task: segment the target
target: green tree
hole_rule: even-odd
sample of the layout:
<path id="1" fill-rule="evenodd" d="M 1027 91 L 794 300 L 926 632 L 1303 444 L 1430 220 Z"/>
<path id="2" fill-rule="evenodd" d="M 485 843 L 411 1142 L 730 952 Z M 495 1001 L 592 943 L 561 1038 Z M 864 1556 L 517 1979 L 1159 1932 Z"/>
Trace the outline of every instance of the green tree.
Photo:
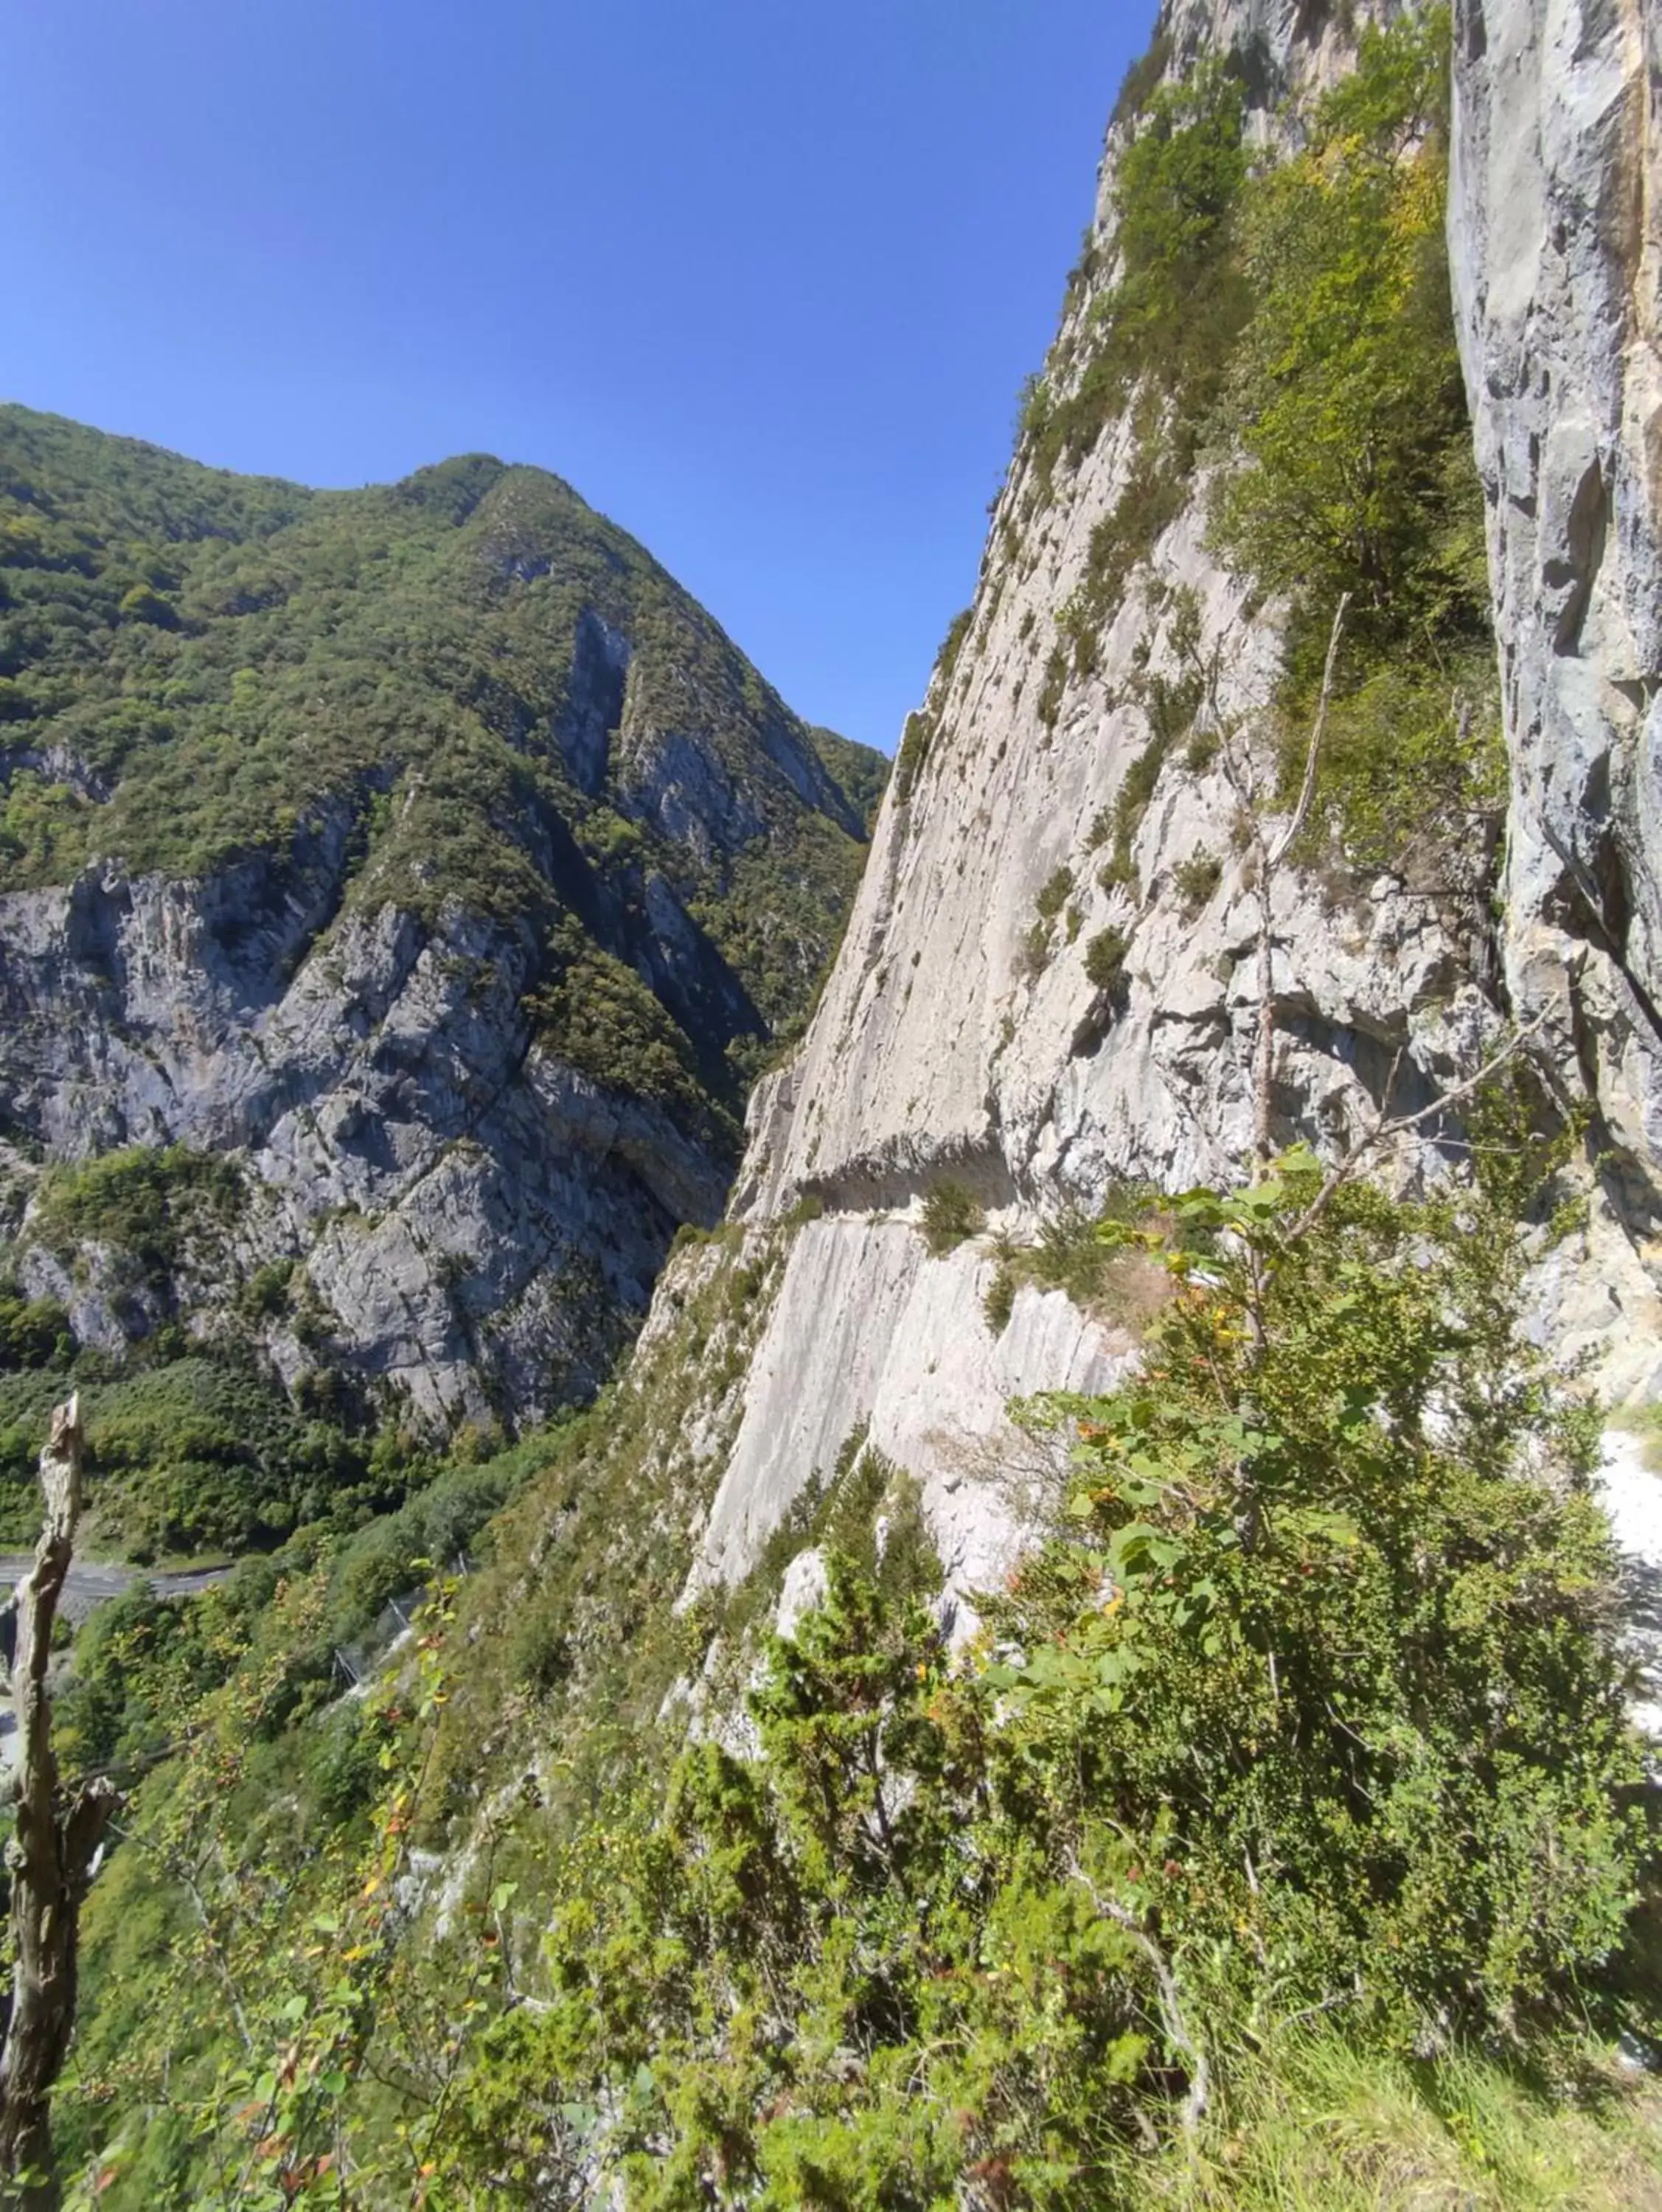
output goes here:
<path id="1" fill-rule="evenodd" d="M 1495 815 L 1505 792 L 1481 504 L 1452 317 L 1446 244 L 1447 14 L 1440 9 L 1363 36 L 1356 72 L 1316 105 L 1305 149 L 1258 174 L 1243 197 L 1239 221 L 1240 264 L 1252 306 L 1230 374 L 1227 423 L 1245 462 L 1221 480 L 1214 532 L 1225 553 L 1290 605 L 1286 696 L 1288 777 L 1295 784 L 1336 603 L 1348 597 L 1347 646 L 1321 772 L 1325 811 L 1364 865 L 1403 860 L 1406 824 L 1422 843 L 1428 827 L 1470 849 L 1473 826 Z"/>
<path id="2" fill-rule="evenodd" d="M 508 2203 L 541 2203 L 615 2177 L 632 2206 L 1129 2206 L 1147 2202 L 1144 2143 L 1197 2124 L 1241 2045 L 1312 2008 L 1342 2008 L 1352 2039 L 1378 2051 L 1498 2039 L 1519 2049 L 1616 2009 L 1610 1978 L 1648 1848 L 1623 1669 L 1607 1629 L 1610 1539 L 1586 1486 L 1590 1420 L 1519 1332 L 1519 1237 L 1477 1193 L 1407 1206 L 1292 1155 L 1249 1190 L 1124 1208 L 1101 1232 L 1111 1249 L 1161 1258 L 1174 1279 L 1136 1382 L 1112 1398 L 1051 1401 L 1034 1415 L 1074 1433 L 1066 1514 L 986 1607 L 987 1632 L 967 1664 L 951 1665 L 928 1615 L 833 1555 L 827 1601 L 772 1651 L 752 1706 L 754 1752 L 698 1743 L 679 1759 L 667 1794 L 614 1796 L 573 1840 L 547 1948 L 552 2000 L 489 2030 L 454 2100 L 438 2202 L 473 2205 L 484 2172 Z"/>

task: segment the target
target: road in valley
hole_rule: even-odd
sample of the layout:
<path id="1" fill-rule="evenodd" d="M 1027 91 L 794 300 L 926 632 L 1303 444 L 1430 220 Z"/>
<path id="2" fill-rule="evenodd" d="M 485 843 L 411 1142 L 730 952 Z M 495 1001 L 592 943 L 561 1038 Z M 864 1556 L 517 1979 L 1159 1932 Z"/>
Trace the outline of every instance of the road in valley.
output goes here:
<path id="1" fill-rule="evenodd" d="M 120 1563 L 76 1559 L 71 1562 L 66 1589 L 59 1610 L 71 1622 L 78 1625 L 99 1605 L 119 1595 L 141 1577 L 148 1579 L 150 1588 L 159 1596 L 188 1595 L 225 1579 L 233 1570 L 228 1566 L 152 1573 Z M 0 1553 L 0 1604 L 33 1565 L 32 1553 Z"/>

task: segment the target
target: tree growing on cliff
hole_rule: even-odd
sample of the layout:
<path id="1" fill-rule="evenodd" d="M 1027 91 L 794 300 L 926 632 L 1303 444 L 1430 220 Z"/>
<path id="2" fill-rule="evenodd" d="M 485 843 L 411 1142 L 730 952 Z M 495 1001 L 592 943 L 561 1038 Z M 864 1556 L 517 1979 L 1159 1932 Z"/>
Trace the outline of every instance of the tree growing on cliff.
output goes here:
<path id="1" fill-rule="evenodd" d="M 612 1804 L 573 1842 L 548 1947 L 551 1996 L 490 2029 L 451 2105 L 436 2201 L 534 2205 L 576 2201 L 612 2179 L 633 2207 L 962 2204 L 981 2212 L 1146 2203 L 1151 2148 L 1206 2131 L 1208 2100 L 1228 2106 L 1244 2051 L 1330 2013 L 1365 2051 L 1452 2051 L 1470 2037 L 1517 2051 L 1619 2012 L 1608 1973 L 1639 1887 L 1647 1840 L 1622 1663 L 1609 1626 L 1610 1539 L 1586 1485 L 1592 1426 L 1518 1325 L 1523 1243 L 1480 1191 L 1407 1206 L 1296 1152 L 1245 1189 L 1156 1202 L 1111 1233 L 1164 1261 L 1175 1284 L 1136 1380 L 1112 1397 L 1055 1399 L 1034 1414 L 1073 1431 L 1073 1466 L 1052 1534 L 984 1603 L 987 1632 L 968 1665 L 953 1666 L 928 1613 L 836 1560 L 827 1603 L 773 1650 L 752 1707 L 758 1749 L 689 1748 L 657 1812 Z"/>

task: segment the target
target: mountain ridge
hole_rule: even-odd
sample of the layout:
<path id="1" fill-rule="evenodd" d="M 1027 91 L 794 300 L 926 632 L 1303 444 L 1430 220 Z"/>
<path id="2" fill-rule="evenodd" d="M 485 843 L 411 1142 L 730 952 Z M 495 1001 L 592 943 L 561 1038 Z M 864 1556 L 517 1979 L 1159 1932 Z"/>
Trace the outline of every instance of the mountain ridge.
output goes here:
<path id="1" fill-rule="evenodd" d="M 234 476 L 52 417 L 0 409 L 0 1082 L 12 1273 L 108 1357 L 175 1326 L 197 1339 L 231 1330 L 238 1283 L 284 1264 L 295 1272 L 254 1334 L 290 1394 L 305 1384 L 433 1424 L 533 1418 L 592 1389 L 609 1367 L 679 1223 L 720 1215 L 747 1075 L 805 1008 L 858 874 L 865 824 L 802 723 L 667 571 L 557 477 L 473 454 L 364 491 L 323 491 Z M 235 1230 L 218 1243 L 224 1284 L 123 1290 L 123 1255 L 43 1243 L 30 1208 L 66 1166 L 133 1146 L 235 1154 L 247 1170 Z M 880 758 L 826 735 L 848 773 L 880 776 Z"/>

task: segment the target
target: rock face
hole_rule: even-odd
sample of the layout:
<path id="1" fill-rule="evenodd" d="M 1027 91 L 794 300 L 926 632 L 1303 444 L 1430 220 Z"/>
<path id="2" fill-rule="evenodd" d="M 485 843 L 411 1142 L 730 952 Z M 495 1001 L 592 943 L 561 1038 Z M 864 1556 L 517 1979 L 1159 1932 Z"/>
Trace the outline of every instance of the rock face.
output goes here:
<path id="1" fill-rule="evenodd" d="M 744 1056 L 805 1002 L 859 867 L 864 825 L 803 726 L 644 552 L 551 477 L 474 459 L 368 494 L 319 495 L 231 477 L 22 410 L 0 409 L 0 1271 L 71 1308 L 79 1336 L 111 1350 L 174 1319 L 198 1336 L 255 1334 L 285 1379 L 412 1410 L 424 1425 L 538 1417 L 594 1389 L 642 1311 L 677 1224 L 719 1220 L 736 1157 Z M 37 1231 L 52 1170 L 133 1146 L 231 1155 L 246 1193 L 228 1242 L 143 1298 L 119 1295 L 119 1253 L 56 1248 Z M 143 529 L 158 543 L 145 560 L 165 584 L 131 615 L 123 547 Z M 253 1310 L 241 1288 L 265 1270 Z"/>
<path id="2" fill-rule="evenodd" d="M 281 980 L 309 917 L 251 870 L 203 886 L 110 876 L 0 901 L 0 969 L 13 1118 L 30 1122 L 54 1155 L 72 1159 L 137 1143 L 240 1154 L 252 1170 L 251 1201 L 238 1224 L 242 1275 L 276 1258 L 303 1255 L 325 1340 L 307 1352 L 289 1327 L 274 1328 L 268 1346 L 291 1381 L 319 1360 L 395 1385 L 427 1420 L 543 1409 L 593 1386 L 613 1352 L 619 1317 L 641 1311 L 676 1223 L 719 1218 L 727 1183 L 721 1163 L 651 1102 L 602 1088 L 538 1046 L 520 1000 L 536 962 L 528 939 L 457 913 L 430 931 L 393 907 L 347 918 Z M 25 1288 L 59 1291 L 59 1269 L 24 1225 L 20 1256 Z M 192 1311 L 206 1327 L 234 1285 L 201 1285 Z M 82 1333 L 119 1343 L 94 1301 Z"/>
<path id="3" fill-rule="evenodd" d="M 1551 1060 L 1596 1109 L 1608 1209 L 1654 1269 L 1662 1107 L 1662 19 L 1641 0 L 1566 6 L 1461 0 L 1456 24 L 1456 113 L 1450 233 L 1462 348 L 1483 478 L 1512 775 L 1503 946 L 1508 988 L 1520 1016 L 1546 1015 Z M 1610 1327 L 1650 1339 L 1624 1365 L 1634 1380 L 1654 1365 L 1656 1325 L 1647 1284 L 1614 1238 L 1605 1238 Z M 1571 1304 L 1585 1303 L 1591 1286 L 1569 1285 Z"/>
<path id="4" fill-rule="evenodd" d="M 1166 757 L 1134 829 L 1132 884 L 1098 882 L 1101 823 L 1151 743 L 1150 680 L 1178 680 L 1177 611 L 1198 611 L 1202 653 L 1221 669 L 1221 709 L 1245 715 L 1268 701 L 1282 650 L 1276 620 L 1208 550 L 1204 477 L 1129 579 L 1087 674 L 1042 669 L 1045 646 L 1084 578 L 1093 531 L 1114 508 L 1135 462 L 1139 428 L 1129 406 L 1038 500 L 1032 440 L 1019 448 L 997 507 L 966 632 L 910 731 L 842 951 L 801 1054 L 755 1092 L 735 1207 L 758 1222 L 808 1199 L 826 1213 L 796 1238 L 693 1580 L 741 1574 L 810 1473 L 824 1475 L 857 1426 L 918 1478 L 958 1588 L 997 1567 L 1012 1504 L 974 1471 L 1021 1457 L 999 1401 L 1115 1372 L 1112 1328 L 984 1317 L 985 1259 L 928 1257 L 920 1224 L 926 1194 L 947 1177 L 974 1193 L 995 1228 L 1022 1237 L 1062 1204 L 1094 1205 L 1117 1177 L 1180 1186 L 1229 1176 L 1251 1157 L 1257 898 L 1231 832 L 1235 799 L 1215 765 Z M 1659 1127 L 1656 805 L 1659 454 L 1656 25 L 1636 3 L 1569 11 L 1469 0 L 1462 11 L 1452 232 L 1464 355 L 1487 486 L 1513 773 L 1507 916 L 1498 932 L 1482 899 L 1281 876 L 1274 908 L 1275 1136 L 1331 1151 L 1353 1142 L 1383 1106 L 1412 1112 L 1474 1065 L 1513 1008 L 1525 1018 L 1569 973 L 1575 993 L 1546 1056 L 1592 1090 L 1622 1158 L 1592 1195 L 1587 1231 L 1560 1247 L 1538 1281 L 1540 1322 L 1568 1352 L 1591 1351 L 1615 1393 L 1654 1386 L 1662 1346 L 1648 1224 Z M 1206 55 L 1237 57 L 1256 143 L 1287 131 L 1282 98 L 1343 74 L 1361 28 L 1398 10 L 1170 0 L 1158 27 L 1153 60 L 1174 79 Z M 1125 131 L 1110 128 L 1085 282 L 1071 286 L 1056 360 L 1113 276 L 1112 185 Z M 1438 1171 L 1448 1154 L 1428 1133 L 1394 1162 L 1405 1180 Z M 1123 954 L 1109 981 L 1093 981 L 1089 949 L 1108 932 Z"/>

